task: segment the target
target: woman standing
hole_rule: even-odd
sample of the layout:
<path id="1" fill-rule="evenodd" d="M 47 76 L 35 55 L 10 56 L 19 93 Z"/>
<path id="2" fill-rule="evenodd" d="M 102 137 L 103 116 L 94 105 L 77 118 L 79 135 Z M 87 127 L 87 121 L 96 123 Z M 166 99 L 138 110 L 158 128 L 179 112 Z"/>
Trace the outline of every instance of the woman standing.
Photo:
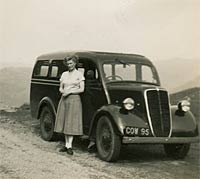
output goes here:
<path id="1" fill-rule="evenodd" d="M 62 152 L 66 152 L 71 155 L 73 155 L 72 145 L 73 139 L 73 137 L 79 135 L 83 135 L 82 122 L 82 107 L 81 100 L 79 94 L 83 92 L 84 90 L 84 82 L 85 78 L 84 78 L 83 74 L 76 69 L 76 66 L 78 62 L 78 57 L 76 56 L 71 56 L 73 57 L 65 58 L 64 61 L 68 68 L 68 71 L 62 73 L 60 80 L 60 86 L 59 90 L 62 94 L 58 107 L 54 131 L 60 133 L 64 133 L 65 137 L 65 147 L 62 148 L 58 151 Z"/>

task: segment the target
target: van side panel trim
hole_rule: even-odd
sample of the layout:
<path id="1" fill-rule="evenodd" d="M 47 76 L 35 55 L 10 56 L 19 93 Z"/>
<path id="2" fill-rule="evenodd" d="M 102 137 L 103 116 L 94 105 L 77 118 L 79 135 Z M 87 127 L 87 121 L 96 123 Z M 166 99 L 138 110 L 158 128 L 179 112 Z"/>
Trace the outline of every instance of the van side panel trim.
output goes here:
<path id="1" fill-rule="evenodd" d="M 48 85 L 59 86 L 60 84 L 61 83 L 57 80 L 51 80 L 41 79 L 37 79 L 33 78 L 31 81 L 31 84 L 35 84 Z"/>
<path id="2" fill-rule="evenodd" d="M 60 83 L 59 80 L 54 80 L 42 79 L 36 78 L 32 78 L 31 82 L 32 81 L 40 81 L 47 82 Z"/>
<path id="3" fill-rule="evenodd" d="M 55 86 L 59 86 L 59 84 L 49 83 L 37 82 L 31 82 L 31 84 L 35 84 L 48 85 Z"/>

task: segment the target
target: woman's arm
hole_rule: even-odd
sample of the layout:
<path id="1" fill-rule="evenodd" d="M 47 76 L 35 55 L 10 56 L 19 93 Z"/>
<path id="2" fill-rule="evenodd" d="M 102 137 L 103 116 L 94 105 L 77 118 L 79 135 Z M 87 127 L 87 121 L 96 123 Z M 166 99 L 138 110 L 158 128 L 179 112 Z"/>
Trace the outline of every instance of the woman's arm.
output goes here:
<path id="1" fill-rule="evenodd" d="M 63 95 L 64 91 L 64 85 L 61 81 L 60 84 L 60 88 L 59 89 L 60 93 L 62 93 Z"/>
<path id="2" fill-rule="evenodd" d="M 64 72 L 63 72 L 59 80 L 60 80 L 60 85 L 59 90 L 62 95 L 64 92 L 64 85 L 63 80 Z"/>
<path id="3" fill-rule="evenodd" d="M 72 89 L 71 92 L 73 94 L 78 94 L 84 92 L 85 85 L 84 81 L 81 81 L 80 83 L 80 87 L 76 89 Z"/>

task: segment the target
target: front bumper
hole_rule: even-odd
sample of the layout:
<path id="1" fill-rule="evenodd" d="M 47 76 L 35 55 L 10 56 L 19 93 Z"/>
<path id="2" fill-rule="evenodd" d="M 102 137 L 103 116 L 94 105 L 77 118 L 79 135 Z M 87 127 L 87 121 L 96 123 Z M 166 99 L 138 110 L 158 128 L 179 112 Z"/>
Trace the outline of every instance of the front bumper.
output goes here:
<path id="1" fill-rule="evenodd" d="M 200 138 L 198 137 L 123 137 L 122 139 L 122 143 L 127 144 L 132 144 L 136 143 L 135 144 L 139 143 L 140 144 L 144 143 L 155 144 L 173 143 L 196 143 L 200 141 Z"/>

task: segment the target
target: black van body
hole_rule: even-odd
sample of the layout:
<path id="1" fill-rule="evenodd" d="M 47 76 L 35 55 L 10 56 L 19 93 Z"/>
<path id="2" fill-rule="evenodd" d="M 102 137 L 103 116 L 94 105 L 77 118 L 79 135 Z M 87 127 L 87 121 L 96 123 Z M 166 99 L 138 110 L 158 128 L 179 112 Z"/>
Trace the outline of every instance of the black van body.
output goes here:
<path id="1" fill-rule="evenodd" d="M 177 158 L 184 158 L 187 154 L 190 147 L 190 143 L 198 142 L 198 132 L 196 120 L 190 110 L 188 101 L 182 101 L 176 106 L 171 106 L 170 104 L 168 92 L 160 86 L 160 82 L 158 74 L 154 66 L 150 60 L 143 56 L 134 54 L 113 53 L 103 52 L 94 52 L 90 51 L 84 52 L 65 52 L 60 52 L 42 55 L 37 58 L 33 71 L 31 82 L 30 102 L 31 106 L 31 113 L 34 118 L 40 119 L 41 133 L 43 139 L 48 141 L 53 139 L 56 135 L 53 130 L 58 103 L 61 96 L 59 92 L 59 79 L 61 74 L 68 69 L 63 63 L 63 59 L 68 56 L 75 55 L 79 56 L 79 61 L 77 69 L 83 73 L 85 77 L 85 91 L 81 95 L 83 110 L 83 126 L 84 134 L 95 140 L 99 156 L 102 160 L 109 161 L 116 161 L 119 155 L 122 144 L 148 143 L 164 144 L 165 151 L 170 156 Z"/>

